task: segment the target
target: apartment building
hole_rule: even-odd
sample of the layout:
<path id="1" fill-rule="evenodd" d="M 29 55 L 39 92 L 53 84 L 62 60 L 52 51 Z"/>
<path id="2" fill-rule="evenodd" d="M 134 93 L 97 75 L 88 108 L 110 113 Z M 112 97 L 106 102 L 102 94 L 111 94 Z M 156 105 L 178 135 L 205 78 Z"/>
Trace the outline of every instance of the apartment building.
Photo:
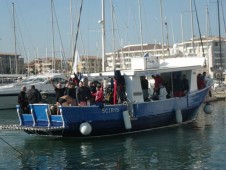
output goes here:
<path id="1" fill-rule="evenodd" d="M 176 45 L 178 50 L 182 52 L 186 58 L 186 56 L 202 56 L 206 57 L 207 61 L 207 63 L 206 61 L 207 66 L 205 71 L 213 77 L 215 78 L 216 77 L 216 73 L 214 73 L 214 70 L 226 70 L 226 39 L 221 37 L 221 39 L 219 39 L 219 37 L 214 36 L 211 36 L 207 37 L 202 37 L 202 42 L 200 38 L 194 38 L 192 42 L 192 40 L 186 41 L 182 43 L 179 43 Z"/>
<path id="2" fill-rule="evenodd" d="M 32 61 L 25 66 L 28 73 L 31 74 L 36 74 L 41 73 L 52 72 L 54 69 L 54 72 L 60 72 L 64 71 L 65 67 L 65 61 L 63 61 L 59 58 L 52 59 L 54 58 L 51 57 L 46 57 L 48 58 L 37 58 Z"/>
<path id="3" fill-rule="evenodd" d="M 201 71 L 205 71 L 213 77 L 216 76 L 213 70 L 217 70 L 219 69 L 226 70 L 226 38 L 221 38 L 219 42 L 219 37 L 213 36 L 207 37 L 202 37 L 202 41 L 200 38 L 196 38 L 183 42 L 175 44 L 171 47 L 172 46 L 163 46 L 160 44 L 144 44 L 142 48 L 140 44 L 136 45 L 132 45 L 126 46 L 119 50 L 115 52 L 107 53 L 106 55 L 107 59 L 107 63 L 106 70 L 108 71 L 116 69 L 131 69 L 131 58 L 136 57 L 142 57 L 147 54 L 150 56 L 156 56 L 160 58 L 172 57 L 185 56 L 183 57 L 192 56 L 201 56 L 206 57 L 206 68 Z"/>
<path id="4" fill-rule="evenodd" d="M 23 74 L 24 72 L 24 58 L 21 57 L 21 55 L 17 54 L 16 55 L 12 53 L 0 53 L 0 74 Z"/>
<path id="5" fill-rule="evenodd" d="M 162 44 L 143 44 L 143 46 L 142 46 L 139 44 L 135 45 L 130 45 L 126 46 L 121 49 L 120 49 L 115 52 L 106 53 L 106 63 L 107 61 L 106 67 L 106 71 L 111 71 L 115 69 L 130 69 L 131 67 L 131 58 L 140 57 L 142 57 L 147 54 L 150 56 L 156 56 L 160 57 L 165 56 L 165 57 L 169 56 L 170 52 L 170 47 L 165 45 L 165 46 L 160 45 Z"/>

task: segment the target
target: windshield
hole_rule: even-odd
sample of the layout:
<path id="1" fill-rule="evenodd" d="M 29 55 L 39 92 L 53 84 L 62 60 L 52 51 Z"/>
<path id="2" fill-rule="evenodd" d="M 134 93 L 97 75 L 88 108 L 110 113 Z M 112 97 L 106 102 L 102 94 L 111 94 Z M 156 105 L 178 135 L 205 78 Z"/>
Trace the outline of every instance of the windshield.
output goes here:
<path id="1" fill-rule="evenodd" d="M 48 78 L 31 78 L 23 80 L 22 79 L 22 83 L 30 83 L 28 82 L 36 83 L 43 82 Z"/>
<path id="2" fill-rule="evenodd" d="M 31 82 L 35 79 L 33 78 L 28 78 L 30 79 L 25 79 L 20 82 L 24 83 Z"/>

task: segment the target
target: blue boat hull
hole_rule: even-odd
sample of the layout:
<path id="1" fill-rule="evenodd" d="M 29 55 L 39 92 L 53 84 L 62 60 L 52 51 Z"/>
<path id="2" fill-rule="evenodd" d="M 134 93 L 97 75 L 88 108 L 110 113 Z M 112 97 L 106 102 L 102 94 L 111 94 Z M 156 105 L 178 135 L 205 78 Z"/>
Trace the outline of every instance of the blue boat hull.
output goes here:
<path id="1" fill-rule="evenodd" d="M 131 108 L 127 105 L 107 105 L 102 108 L 97 106 L 81 107 L 60 107 L 61 115 L 49 115 L 47 112 L 48 105 L 31 105 L 31 109 L 33 106 L 32 114 L 27 115 L 18 113 L 20 120 L 20 126 L 25 132 L 30 134 L 54 136 L 71 137 L 93 137 L 111 135 L 116 135 L 126 133 L 130 133 L 169 126 L 179 124 L 176 116 L 178 108 L 182 118 L 182 122 L 188 122 L 195 119 L 208 91 L 208 87 L 204 89 L 180 98 L 175 98 L 159 101 L 154 101 L 139 103 L 134 103 L 130 104 Z M 88 124 L 91 129 L 88 134 L 84 134 L 81 129 L 82 123 Z M 125 119 L 124 114 L 126 112 L 130 114 L 129 121 Z M 131 127 L 127 128 L 125 124 L 129 124 Z"/>

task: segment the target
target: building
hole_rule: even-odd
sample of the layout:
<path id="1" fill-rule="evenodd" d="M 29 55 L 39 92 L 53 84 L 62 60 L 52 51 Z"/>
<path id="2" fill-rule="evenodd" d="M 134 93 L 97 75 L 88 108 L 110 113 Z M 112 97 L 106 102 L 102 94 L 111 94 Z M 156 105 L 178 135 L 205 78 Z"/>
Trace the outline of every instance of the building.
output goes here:
<path id="1" fill-rule="evenodd" d="M 115 69 L 130 69 L 131 67 L 131 58 L 138 57 L 142 57 L 146 54 L 148 54 L 150 56 L 157 56 L 159 57 L 166 56 L 164 57 L 169 56 L 170 52 L 170 47 L 168 46 L 164 46 L 164 49 L 161 44 L 143 44 L 143 46 L 142 47 L 139 43 L 138 45 L 130 45 L 126 46 L 119 50 L 115 52 L 107 53 L 106 56 L 106 71 L 111 71 Z"/>
<path id="2" fill-rule="evenodd" d="M 53 59 L 52 57 L 48 57 L 46 58 L 39 58 L 35 59 L 26 65 L 26 69 L 29 74 L 36 74 L 41 73 L 52 72 L 54 69 L 54 72 L 62 72 L 64 71 L 66 66 L 65 65 L 66 62 L 63 61 L 59 58 L 57 58 Z"/>
<path id="3" fill-rule="evenodd" d="M 79 72 L 84 73 L 90 73 L 101 72 L 102 68 L 102 59 L 100 57 L 92 56 L 80 56 L 80 58 L 78 62 L 77 68 Z M 68 60 L 68 64 L 70 69 L 72 70 L 73 66 L 72 61 L 73 63 L 72 58 Z"/>
<path id="4" fill-rule="evenodd" d="M 14 55 L 16 54 L 10 53 L 0 53 L 0 74 L 23 74 L 25 70 L 24 67 L 24 58 L 23 58 L 18 54 Z"/>
<path id="5" fill-rule="evenodd" d="M 92 73 L 101 72 L 102 68 L 102 59 L 100 57 L 92 56 L 81 56 L 80 71 L 82 73 Z"/>
<path id="6" fill-rule="evenodd" d="M 221 37 L 220 41 L 219 42 L 219 37 L 214 36 L 211 36 L 207 37 L 202 37 L 202 43 L 200 38 L 194 38 L 192 42 L 192 40 L 186 41 L 182 43 L 179 43 L 176 45 L 178 50 L 182 52 L 184 55 L 185 56 L 203 56 L 207 58 L 207 63 L 206 61 L 207 66 L 205 71 L 209 74 L 214 78 L 216 78 L 216 73 L 219 69 L 223 71 L 226 70 L 226 39 Z"/>
<path id="7" fill-rule="evenodd" d="M 226 70 L 226 38 L 221 38 L 219 42 L 219 37 L 213 36 L 208 37 L 202 37 L 202 42 L 200 38 L 194 38 L 193 41 L 191 40 L 175 44 L 172 47 L 168 46 L 164 46 L 164 50 L 161 44 L 143 44 L 143 51 L 140 45 L 132 45 L 126 46 L 119 50 L 115 52 L 107 53 L 106 56 L 107 63 L 106 70 L 109 71 L 116 69 L 131 69 L 131 58 L 136 57 L 142 57 L 147 54 L 150 56 L 156 56 L 161 58 L 172 57 L 185 56 L 183 57 L 192 56 L 202 56 L 206 57 L 206 69 L 200 70 L 201 71 L 205 71 L 213 77 L 215 78 L 217 76 L 214 70 Z"/>
<path id="8" fill-rule="evenodd" d="M 35 59 L 29 63 L 25 64 L 25 67 L 29 75 L 41 73 L 52 72 L 54 69 L 54 72 L 62 72 L 70 74 L 72 73 L 73 66 L 72 61 L 73 63 L 72 58 L 71 58 L 66 61 L 59 58 L 57 58 L 53 59 L 52 57 L 49 57 L 45 58 L 39 58 Z M 90 56 L 86 57 L 81 55 L 80 60 L 78 63 L 78 71 L 82 73 L 100 72 L 102 68 L 101 66 L 102 62 L 103 61 L 99 58 L 94 56 Z"/>

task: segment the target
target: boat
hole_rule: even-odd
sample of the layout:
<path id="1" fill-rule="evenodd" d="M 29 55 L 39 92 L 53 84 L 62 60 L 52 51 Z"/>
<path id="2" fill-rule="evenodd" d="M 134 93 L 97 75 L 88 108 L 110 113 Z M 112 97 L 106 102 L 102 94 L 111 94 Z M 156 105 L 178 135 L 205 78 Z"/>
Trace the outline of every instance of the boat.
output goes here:
<path id="1" fill-rule="evenodd" d="M 18 103 L 17 104 L 18 98 L 17 100 L 19 92 L 20 94 L 21 88 L 22 86 L 26 86 L 27 90 L 30 89 L 31 85 L 35 85 L 35 88 L 39 90 L 43 96 L 43 98 L 47 100 L 48 102 L 52 103 L 53 99 L 54 96 L 55 98 L 55 92 L 53 87 L 51 83 L 50 84 L 50 79 L 52 79 L 55 84 L 59 82 L 62 82 L 62 84 L 65 84 L 67 79 L 65 75 L 60 73 L 46 73 L 44 74 L 33 75 L 25 78 L 18 82 L 1 86 L 0 87 L 0 100 L 1 100 L 0 104 L 0 108 L 1 110 L 6 109 L 15 109 L 15 107 Z"/>
<path id="2" fill-rule="evenodd" d="M 196 118 L 207 95 L 210 87 L 206 87 L 200 90 L 197 89 L 197 75 L 199 71 L 203 69 L 205 57 L 186 57 L 162 59 L 157 60 L 153 57 L 147 58 L 136 58 L 132 59 L 132 69 L 128 70 L 120 70 L 113 72 L 90 73 L 86 75 L 89 80 L 103 80 L 106 87 L 108 86 L 107 80 L 115 77 L 117 73 L 125 83 L 125 90 L 126 100 L 119 103 L 109 103 L 105 102 L 102 106 L 98 105 L 84 106 L 59 106 L 60 115 L 53 114 L 49 104 L 30 104 L 30 113 L 22 113 L 18 104 L 17 107 L 17 111 L 20 124 L 12 127 L 11 128 L 22 130 L 29 134 L 46 136 L 67 137 L 87 138 L 92 137 L 99 137 L 124 134 L 150 130 L 153 129 L 179 125 L 192 122 Z M 160 75 L 165 81 L 173 85 L 172 77 L 176 74 L 179 75 L 185 74 L 189 82 L 189 90 L 187 94 L 181 97 L 174 97 L 172 96 L 162 100 L 154 100 L 144 101 L 140 78 L 142 76 L 150 77 L 157 74 Z M 114 84 L 114 89 L 116 89 L 117 85 L 120 82 L 115 79 Z M 117 96 L 116 91 L 115 91 L 113 96 Z"/>
<path id="3" fill-rule="evenodd" d="M 88 138 L 101 137 L 126 134 L 135 133 L 154 129 L 181 125 L 192 122 L 197 116 L 204 102 L 209 91 L 210 87 L 205 87 L 198 90 L 197 83 L 197 77 L 198 73 L 202 73 L 204 69 L 206 61 L 205 57 L 185 57 L 163 58 L 152 56 L 135 57 L 131 59 L 131 68 L 127 69 L 110 71 L 105 71 L 105 57 L 104 10 L 104 0 L 102 0 L 102 20 L 100 21 L 102 28 L 102 72 L 96 73 L 91 73 L 84 75 L 89 81 L 100 82 L 105 95 L 105 102 L 99 103 L 88 106 L 58 106 L 56 114 L 52 108 L 52 105 L 46 103 L 30 104 L 30 113 L 23 113 L 19 105 L 16 106 L 20 124 L 11 126 L 3 126 L 0 128 L 22 130 L 29 134 L 40 136 L 63 137 Z M 145 76 L 148 80 L 148 82 L 152 82 L 152 76 L 159 75 L 164 80 L 165 86 L 168 85 L 167 89 L 169 94 L 160 100 L 150 97 L 146 100 L 143 93 L 141 83 L 141 77 Z M 188 80 L 189 88 L 186 94 L 175 97 L 173 89 L 174 83 L 173 79 L 175 75 L 179 76 L 186 75 Z M 211 108 L 208 102 L 203 109 L 208 113 L 211 113 Z M 111 92 L 112 100 L 107 99 L 109 90 Z"/>

